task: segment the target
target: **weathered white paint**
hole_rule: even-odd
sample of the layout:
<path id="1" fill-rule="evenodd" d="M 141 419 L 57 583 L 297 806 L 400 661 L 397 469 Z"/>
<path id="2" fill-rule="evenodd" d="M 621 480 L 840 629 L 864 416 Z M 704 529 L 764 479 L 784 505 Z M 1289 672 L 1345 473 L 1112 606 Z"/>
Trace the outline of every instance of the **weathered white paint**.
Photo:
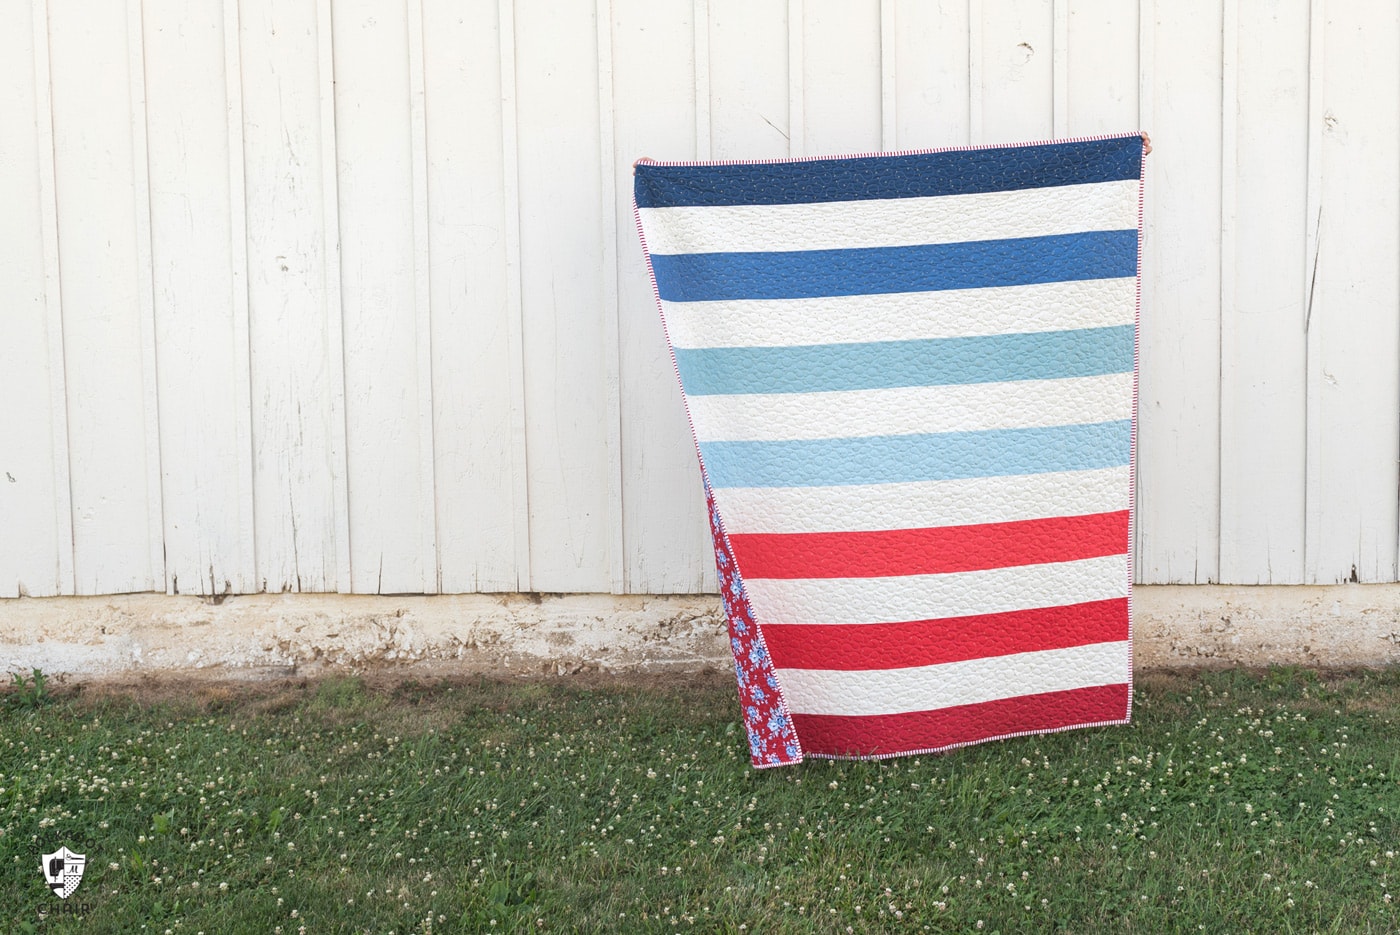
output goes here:
<path id="1" fill-rule="evenodd" d="M 159 488 L 152 483 L 157 470 L 152 362 L 154 358 L 150 294 L 149 205 L 144 140 L 143 98 L 140 94 L 141 33 L 126 4 L 105 4 L 97 9 L 57 0 L 48 7 L 48 40 L 64 368 L 65 377 L 75 582 L 76 593 L 164 590 Z M 17 396 L 21 408 L 43 392 L 36 385 Z M 6 128 L 4 133 L 30 134 L 33 123 Z M 0 573 L 0 579 L 16 579 L 14 573 Z M 6 528 L 6 536 L 25 534 Z"/>
<path id="2" fill-rule="evenodd" d="M 264 594 L 231 597 L 218 604 L 194 596 L 133 595 L 0 601 L 0 669 L 26 671 L 36 667 L 65 679 L 195 670 L 212 677 L 257 678 L 327 671 L 388 671 L 539 676 L 594 671 L 664 672 L 733 671 L 719 598 L 712 596 L 569 595 L 561 596 L 515 594 L 415 596 Z M 1142 586 L 1135 591 L 1134 668 L 1286 664 L 1333 666 L 1400 664 L 1400 585 L 1311 586 Z"/>
<path id="3" fill-rule="evenodd" d="M 0 528 L 12 531 L 0 537 L 0 598 L 24 594 L 47 595 L 72 591 L 71 511 L 68 502 L 67 439 L 57 278 L 47 47 L 35 50 L 32 34 L 46 31 L 46 5 L 9 0 L 1 9 L 13 28 L 0 32 L 0 82 L 11 91 L 0 99 L 0 126 L 34 125 L 35 134 L 0 133 L 0 203 L 9 207 L 2 225 L 6 249 L 0 252 L 0 282 L 6 283 L 7 311 L 0 316 L 0 426 L 7 452 L 0 469 Z M 28 398 L 30 404 L 20 407 L 14 401 Z"/>
<path id="4" fill-rule="evenodd" d="M 626 593 L 621 435 L 621 400 L 619 294 L 617 250 L 619 231 L 625 228 L 614 209 L 618 202 L 618 189 L 626 190 L 625 179 L 619 187 L 619 171 L 623 163 L 616 157 L 615 104 L 615 71 L 613 54 L 614 0 L 596 0 L 599 149 L 601 199 L 600 228 L 603 324 L 602 329 L 602 354 L 605 404 L 603 426 L 606 460 L 608 574 L 611 593 Z"/>
<path id="5" fill-rule="evenodd" d="M 628 418 L 621 432 L 624 571 L 628 588 L 659 593 L 685 593 L 715 589 L 713 566 L 690 559 L 707 549 L 708 526 L 693 442 L 656 307 L 656 301 L 641 253 L 624 243 L 617 252 L 620 397 Z M 648 0 L 613 0 L 615 176 L 618 196 L 613 215 L 623 238 L 636 236 L 630 194 L 632 179 L 631 161 L 641 155 L 688 159 L 707 156 L 709 149 L 708 70 L 696 74 L 695 63 L 707 57 L 708 25 L 703 19 L 699 30 L 671 7 Z M 676 56 L 657 62 L 644 52 L 653 41 L 678 49 Z M 692 114 L 692 101 L 705 100 L 705 114 Z M 710 4 L 700 1 L 700 14 Z"/>
<path id="6" fill-rule="evenodd" d="M 1139 78 L 1151 72 L 1140 67 L 1140 32 L 1143 18 L 1150 15 L 1150 8 L 1114 0 L 1059 0 L 1066 10 L 1063 80 L 1057 71 L 1055 88 L 1057 100 L 1063 87 L 1065 114 L 1064 133 L 1074 136 L 1119 132 L 1124 126 L 1140 126 L 1151 131 L 1149 123 L 1140 114 Z"/>
<path id="7" fill-rule="evenodd" d="M 1397 402 L 1400 397 L 1400 332 L 1398 258 L 1400 254 L 1400 107 L 1393 96 L 1400 85 L 1400 6 L 1326 2 L 1322 35 L 1311 40 L 1321 45 L 1321 121 L 1319 190 L 1316 199 L 1315 283 L 1305 315 L 1308 335 L 1309 457 L 1307 580 L 1391 581 L 1396 579 L 1397 469 L 1400 435 Z"/>
<path id="8" fill-rule="evenodd" d="M 1381 0 L 1280 4 L 1254 0 L 858 0 L 596 0 L 574 3 L 345 0 L 131 0 L 94 9 L 69 0 L 0 0 L 0 200 L 6 208 L 0 231 L 0 439 L 0 596 L 126 592 L 705 592 L 715 587 L 698 470 L 630 216 L 633 159 L 739 158 L 1008 141 L 1142 129 L 1151 131 L 1143 285 L 1136 575 L 1141 582 L 1276 584 L 1395 581 L 1400 538 L 1400 14 Z"/>
<path id="9" fill-rule="evenodd" d="M 150 179 L 151 246 L 158 381 L 161 487 L 165 548 L 163 589 L 171 593 L 243 593 L 257 589 L 252 563 L 252 500 L 245 260 L 236 252 L 247 243 L 241 219 L 243 192 L 241 174 L 241 137 L 230 138 L 225 75 L 228 64 L 225 15 L 220 0 L 145 0 L 146 125 Z"/>
<path id="10" fill-rule="evenodd" d="M 1153 153 L 1147 158 L 1139 398 L 1136 578 L 1145 582 L 1202 583 L 1218 580 L 1220 459 L 1220 179 L 1222 74 L 1221 0 L 1157 1 L 1146 41 L 1155 64 L 1151 76 Z"/>
<path id="11" fill-rule="evenodd" d="M 1238 4 L 1237 23 L 1230 59 L 1239 107 L 1226 114 L 1226 158 L 1222 165 L 1222 181 L 1232 194 L 1222 201 L 1222 284 L 1221 379 L 1221 437 L 1232 442 L 1221 446 L 1220 578 L 1244 584 L 1292 584 L 1304 582 L 1304 501 L 1306 453 L 1306 379 L 1305 294 L 1298 275 L 1278 276 L 1280 267 L 1299 272 L 1309 265 L 1305 253 L 1308 142 L 1304 132 L 1281 134 L 1278 128 L 1307 126 L 1308 12 L 1304 4 L 1275 4 L 1246 0 Z M 1270 202 L 1269 212 L 1240 208 Z"/>
<path id="12" fill-rule="evenodd" d="M 509 396 L 507 406 L 510 415 L 511 439 L 514 566 L 516 589 L 529 589 L 531 578 L 530 528 L 524 353 L 524 318 L 522 296 L 520 209 L 520 173 L 514 0 L 499 0 L 498 58 L 500 62 L 501 140 L 503 176 L 504 221 L 501 230 L 505 243 L 508 326 Z"/>
<path id="13" fill-rule="evenodd" d="M 882 141 L 882 82 L 880 8 L 878 0 L 804 0 L 802 6 L 802 94 L 799 106 L 803 115 L 803 152 L 816 155 L 880 150 Z"/>
<path id="14" fill-rule="evenodd" d="M 413 42 L 403 4 L 374 0 L 338 1 L 331 6 L 335 71 L 335 125 L 347 455 L 351 588 L 356 593 L 418 593 L 436 591 L 430 374 L 428 368 L 427 290 L 416 271 L 426 266 L 426 186 L 421 209 L 416 197 L 415 168 L 424 145 L 413 129 Z"/>
<path id="15" fill-rule="evenodd" d="M 344 510 L 344 395 L 335 185 L 334 125 L 329 118 L 329 82 L 326 0 L 239 0 L 248 276 L 249 332 L 256 576 L 259 590 L 332 591 L 349 586 L 348 511 Z"/>
<path id="16" fill-rule="evenodd" d="M 1053 137 L 1053 37 L 1054 31 L 1052 3 L 1047 0 L 984 0 L 981 4 L 982 20 L 980 33 L 981 79 L 980 111 L 981 143 L 990 144 Z"/>
<path id="17" fill-rule="evenodd" d="M 515 206 L 508 207 L 502 126 L 514 108 L 502 109 L 501 27 L 495 5 L 424 0 L 425 125 L 433 129 L 427 138 L 430 327 L 439 591 L 509 591 L 517 588 L 517 522 L 525 520 L 523 416 L 519 400 L 518 274 L 511 250 L 518 248 L 518 237 L 507 230 Z M 528 581 L 528 566 L 519 572 Z"/>
<path id="18" fill-rule="evenodd" d="M 793 113 L 789 98 L 800 91 L 800 71 L 794 74 L 789 63 L 793 38 L 788 25 L 788 4 L 783 0 L 755 3 L 750 0 L 709 0 L 709 62 L 711 155 L 717 159 L 775 158 L 789 156 L 790 123 Z M 666 157 L 648 150 L 637 154 L 659 159 Z M 671 158 L 684 159 L 696 156 L 679 154 Z"/>
<path id="19" fill-rule="evenodd" d="M 894 60 L 894 145 L 898 148 L 916 148 L 967 144 L 970 140 L 970 38 L 969 3 L 965 0 L 894 0 L 894 45 L 881 51 Z"/>
<path id="20" fill-rule="evenodd" d="M 604 273 L 602 178 L 595 8 L 591 3 L 556 4 L 547 0 L 518 0 L 516 7 L 516 88 L 526 428 L 529 495 L 530 589 L 549 592 L 606 591 L 611 589 L 610 531 L 615 520 L 609 509 L 610 471 L 607 418 L 607 348 Z"/>

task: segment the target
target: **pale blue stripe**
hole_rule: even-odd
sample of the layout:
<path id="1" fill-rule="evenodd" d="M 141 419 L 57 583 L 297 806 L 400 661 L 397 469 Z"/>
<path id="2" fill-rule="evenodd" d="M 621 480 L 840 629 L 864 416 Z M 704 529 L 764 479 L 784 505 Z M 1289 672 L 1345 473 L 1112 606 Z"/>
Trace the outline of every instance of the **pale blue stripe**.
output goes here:
<path id="1" fill-rule="evenodd" d="M 860 485 L 1088 470 L 1129 464 L 1131 440 L 1131 420 L 1037 428 L 893 436 L 775 441 L 727 441 L 700 443 L 707 478 L 713 487 L 794 487 Z"/>
<path id="2" fill-rule="evenodd" d="M 774 347 L 675 348 L 675 356 L 685 393 L 693 395 L 802 393 L 1070 378 L 1129 372 L 1133 370 L 1135 325 L 1100 328 L 917 340 Z"/>

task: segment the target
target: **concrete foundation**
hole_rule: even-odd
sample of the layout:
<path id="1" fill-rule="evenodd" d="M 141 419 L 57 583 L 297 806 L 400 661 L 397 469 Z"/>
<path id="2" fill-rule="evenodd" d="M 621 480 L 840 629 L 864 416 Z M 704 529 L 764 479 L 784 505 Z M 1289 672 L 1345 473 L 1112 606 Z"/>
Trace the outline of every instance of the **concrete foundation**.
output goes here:
<path id="1" fill-rule="evenodd" d="M 199 670 L 221 677 L 252 677 L 393 668 L 416 673 L 430 672 L 561 675 L 584 671 L 683 672 L 728 668 L 730 660 L 717 596 L 530 595 L 384 596 L 297 594 L 234 596 L 216 604 L 197 597 L 135 594 L 95 597 L 0 599 L 0 671 L 27 671 L 35 666 L 50 674 L 77 677 Z M 1146 586 L 1135 589 L 1134 663 L 1138 668 L 1287 663 L 1323 666 L 1375 666 L 1400 662 L 1400 584 L 1319 586 Z"/>

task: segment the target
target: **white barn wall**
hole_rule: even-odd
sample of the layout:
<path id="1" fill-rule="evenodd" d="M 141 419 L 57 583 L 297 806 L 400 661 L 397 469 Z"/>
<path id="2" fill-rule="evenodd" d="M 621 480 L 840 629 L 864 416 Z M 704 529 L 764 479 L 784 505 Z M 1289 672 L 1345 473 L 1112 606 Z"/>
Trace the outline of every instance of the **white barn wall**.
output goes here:
<path id="1" fill-rule="evenodd" d="M 1141 583 L 1319 584 L 1396 581 L 1400 500 L 1400 16 L 1383 0 L 1279 3 L 1262 0 L 664 0 L 406 0 L 134 0 L 97 7 L 77 0 L 0 0 L 0 277 L 0 596 L 162 591 L 194 595 L 294 591 L 433 594 L 484 591 L 696 593 L 715 589 L 697 466 L 631 219 L 631 160 L 764 157 L 988 143 L 1142 129 L 1151 132 L 1143 287 L 1136 569 Z"/>
<path id="2" fill-rule="evenodd" d="M 51 116 L 47 46 L 34 43 L 34 21 L 44 21 L 43 5 L 13 2 L 3 7 L 9 28 L 0 31 L 0 85 L 10 90 L 0 97 L 0 126 L 25 128 L 27 132 L 0 132 L 0 261 L 0 283 L 4 284 L 4 307 L 0 317 L 0 394 L 0 438 L 4 438 L 0 468 L 0 557 L 1 595 L 74 593 L 72 516 L 67 447 L 66 389 L 63 378 Z"/>

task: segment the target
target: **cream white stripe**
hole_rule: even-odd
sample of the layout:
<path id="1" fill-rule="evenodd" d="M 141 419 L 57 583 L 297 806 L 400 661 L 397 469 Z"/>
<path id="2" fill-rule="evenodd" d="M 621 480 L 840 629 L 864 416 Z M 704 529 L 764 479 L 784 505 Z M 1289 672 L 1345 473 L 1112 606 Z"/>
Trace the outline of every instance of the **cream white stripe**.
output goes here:
<path id="1" fill-rule="evenodd" d="M 1124 683 L 1129 680 L 1129 646 L 1127 642 L 1109 642 L 1069 648 L 1022 653 L 927 666 L 898 669 L 852 671 L 800 669 L 778 669 L 778 674 L 788 708 L 795 713 L 858 716 L 901 714 L 989 702 L 1028 695 Z"/>
<path id="2" fill-rule="evenodd" d="M 886 484 L 814 487 L 763 488 L 715 488 L 714 495 L 726 529 L 730 534 L 871 531 L 1009 522 L 1117 511 L 1129 509 L 1130 478 L 1128 465 L 1093 470 Z"/>
<path id="3" fill-rule="evenodd" d="M 1135 322 L 1135 280 L 1131 277 L 976 289 L 794 299 L 662 302 L 669 335 L 675 347 L 789 346 L 946 338 L 994 334 L 1039 332 L 1126 325 Z"/>
<path id="4" fill-rule="evenodd" d="M 1042 427 L 1123 420 L 1131 417 L 1132 373 L 1077 378 L 813 393 L 691 396 L 688 407 L 699 441 L 765 441 L 874 436 Z"/>
<path id="5" fill-rule="evenodd" d="M 639 209 L 652 254 L 791 251 L 880 247 L 991 240 L 1137 228 L 1138 179 L 1022 190 L 955 195 L 798 204 L 666 207 Z"/>
<path id="6" fill-rule="evenodd" d="M 843 624 L 900 622 L 1003 612 L 1119 598 L 1128 595 L 1127 554 L 1122 554 L 1074 561 L 945 574 L 874 578 L 795 579 L 743 579 L 759 623 Z"/>

